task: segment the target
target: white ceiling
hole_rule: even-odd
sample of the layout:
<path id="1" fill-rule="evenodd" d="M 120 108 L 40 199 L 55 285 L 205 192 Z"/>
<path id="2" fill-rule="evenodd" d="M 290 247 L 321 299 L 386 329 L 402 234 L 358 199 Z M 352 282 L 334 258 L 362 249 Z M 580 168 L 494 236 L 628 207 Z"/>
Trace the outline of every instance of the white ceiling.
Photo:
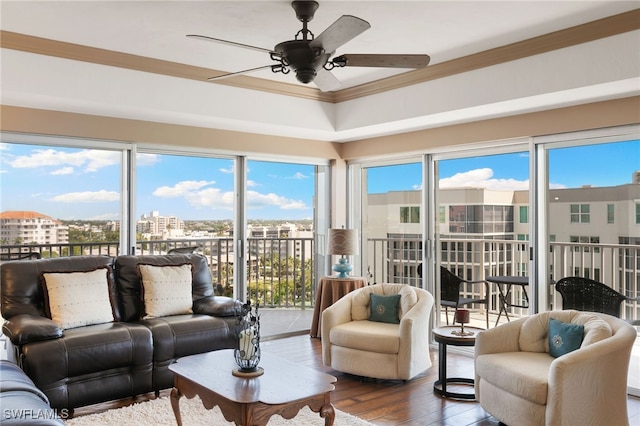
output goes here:
<path id="1" fill-rule="evenodd" d="M 230 72 L 271 64 L 266 53 L 186 38 L 185 34 L 200 34 L 271 49 L 279 42 L 292 39 L 301 26 L 288 1 L 28 1 L 1 0 L 1 26 L 4 30 Z M 350 1 L 324 0 L 309 25 L 310 30 L 317 36 L 342 14 L 355 15 L 370 22 L 373 27 L 339 49 L 335 54 L 352 53 L 428 53 L 431 57 L 431 65 L 638 8 L 639 1 L 483 1 L 479 0 L 405 1 Z M 406 71 L 369 68 L 345 68 L 332 71 L 345 88 Z M 269 71 L 260 71 L 249 75 L 299 84 L 293 75 L 274 74 Z"/>

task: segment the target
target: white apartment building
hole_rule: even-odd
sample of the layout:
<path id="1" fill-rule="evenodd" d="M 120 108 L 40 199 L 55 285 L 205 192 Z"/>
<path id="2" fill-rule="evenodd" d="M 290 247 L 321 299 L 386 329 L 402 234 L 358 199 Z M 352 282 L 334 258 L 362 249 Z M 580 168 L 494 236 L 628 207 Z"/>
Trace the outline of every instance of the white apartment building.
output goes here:
<path id="1" fill-rule="evenodd" d="M 177 216 L 161 216 L 158 211 L 153 211 L 148 215 L 143 214 L 140 219 L 136 223 L 136 232 L 149 236 L 165 238 L 178 238 L 184 236 L 184 221 L 180 220 Z"/>
<path id="2" fill-rule="evenodd" d="M 64 225 L 59 221 L 53 218 L 37 212 L 31 211 L 5 211 L 0 214 L 0 241 L 4 244 L 8 245 L 17 244 L 64 244 L 68 243 L 68 227 Z"/>
<path id="3" fill-rule="evenodd" d="M 549 209 L 547 227 L 552 273 L 561 276 L 577 275 L 610 282 L 620 282 L 634 288 L 640 280 L 637 276 L 640 246 L 640 173 L 635 172 L 631 183 L 612 187 L 589 187 L 549 190 L 547 204 Z M 495 190 L 480 188 L 440 189 L 437 194 L 437 224 L 439 243 L 435 249 L 442 263 L 457 265 L 456 273 L 467 278 L 488 275 L 528 275 L 528 245 L 515 243 L 519 241 L 529 241 L 530 212 L 528 191 Z M 412 282 L 417 280 L 416 269 L 422 258 L 423 243 L 422 234 L 424 216 L 421 211 L 421 191 L 392 191 L 384 194 L 368 194 L 367 215 L 364 225 L 367 262 L 374 267 L 377 274 L 395 282 Z M 623 247 L 628 245 L 634 253 L 624 254 Z"/>

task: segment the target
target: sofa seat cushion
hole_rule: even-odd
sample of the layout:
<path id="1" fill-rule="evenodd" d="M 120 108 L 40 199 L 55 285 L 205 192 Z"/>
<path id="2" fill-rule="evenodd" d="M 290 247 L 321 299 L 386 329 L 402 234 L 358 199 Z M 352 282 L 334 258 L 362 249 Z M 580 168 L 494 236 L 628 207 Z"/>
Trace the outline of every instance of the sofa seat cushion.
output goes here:
<path id="1" fill-rule="evenodd" d="M 135 370 L 146 371 L 150 374 L 153 350 L 151 332 L 140 324 L 110 323 L 105 323 L 66 330 L 62 338 L 37 342 L 23 346 L 24 356 L 24 368 L 30 377 L 38 378 L 36 384 L 41 387 L 58 383 L 63 383 L 70 378 L 94 375 L 98 373 Z"/>
<path id="2" fill-rule="evenodd" d="M 396 324 L 384 323 L 365 320 L 348 322 L 338 325 L 332 328 L 330 332 L 330 341 L 332 345 L 338 346 L 370 352 L 390 354 L 396 354 L 399 352 L 400 340 L 400 327 Z"/>
<path id="3" fill-rule="evenodd" d="M 477 356 L 475 364 L 476 374 L 494 386 L 516 396 L 537 404 L 545 405 L 547 400 L 549 370 L 554 358 L 547 353 L 537 352 L 506 352 L 508 353 L 485 354 Z"/>
<path id="4" fill-rule="evenodd" d="M 154 353 L 154 362 L 169 360 L 173 360 L 178 357 L 196 354 L 214 350 L 233 347 L 233 340 L 229 322 L 225 319 L 206 315 L 186 314 L 150 319 L 140 321 L 144 326 L 150 329 L 153 337 Z"/>

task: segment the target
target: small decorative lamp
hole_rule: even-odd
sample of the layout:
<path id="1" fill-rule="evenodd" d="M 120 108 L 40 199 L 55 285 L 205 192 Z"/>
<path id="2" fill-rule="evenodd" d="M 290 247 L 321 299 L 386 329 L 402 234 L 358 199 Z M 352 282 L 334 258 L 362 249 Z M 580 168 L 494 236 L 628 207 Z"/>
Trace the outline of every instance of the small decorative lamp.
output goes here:
<path id="1" fill-rule="evenodd" d="M 342 256 L 339 260 L 339 262 L 333 266 L 333 270 L 338 273 L 338 278 L 347 278 L 353 267 L 345 256 L 355 255 L 359 254 L 358 233 L 356 229 L 346 229 L 329 229 L 328 236 L 328 244 L 327 253 L 331 255 L 338 255 Z"/>
<path id="2" fill-rule="evenodd" d="M 461 331 L 455 330 L 450 333 L 459 336 L 470 336 L 474 334 L 473 332 L 464 330 L 464 324 L 469 323 L 470 321 L 470 314 L 469 310 L 465 309 L 457 309 L 455 313 L 454 319 L 454 323 L 458 321 L 461 325 Z"/>
<path id="3" fill-rule="evenodd" d="M 261 354 L 260 343 L 260 326 L 258 310 L 259 305 L 256 305 L 255 310 L 251 307 L 251 302 L 248 301 L 240 307 L 236 308 L 235 316 L 236 320 L 235 334 L 236 340 L 234 351 L 234 355 L 238 368 L 232 370 L 232 375 L 240 377 L 255 377 L 260 375 L 264 372 L 262 368 L 258 366 Z"/>

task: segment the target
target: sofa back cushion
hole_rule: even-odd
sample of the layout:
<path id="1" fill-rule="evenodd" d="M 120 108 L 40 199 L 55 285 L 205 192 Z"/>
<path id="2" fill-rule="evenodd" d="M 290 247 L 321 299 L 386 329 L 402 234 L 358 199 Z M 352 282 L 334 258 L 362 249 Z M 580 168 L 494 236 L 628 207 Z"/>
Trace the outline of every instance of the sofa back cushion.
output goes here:
<path id="1" fill-rule="evenodd" d="M 46 317 L 45 308 L 45 301 L 42 283 L 44 273 L 67 272 L 88 272 L 104 267 L 113 267 L 114 258 L 109 256 L 72 256 L 56 258 L 32 260 L 22 260 L 3 262 L 0 271 L 1 312 L 4 318 L 8 319 L 16 315 L 26 314 Z M 113 305 L 114 317 L 119 316 L 118 307 Z M 115 298 L 116 294 L 110 294 L 111 299 Z"/>
<path id="2" fill-rule="evenodd" d="M 613 335 L 612 327 L 604 320 L 592 313 L 572 310 L 555 310 L 541 313 L 537 315 L 533 315 L 524 319 L 520 332 L 519 341 L 520 350 L 528 352 L 544 352 L 549 353 L 549 320 L 552 318 L 565 323 L 569 323 L 584 326 L 584 335 L 581 346 L 584 347 L 610 337 Z"/>
<path id="3" fill-rule="evenodd" d="M 352 320 L 368 320 L 371 312 L 370 305 L 370 295 L 373 293 L 382 296 L 400 294 L 399 320 L 418 302 L 417 295 L 412 287 L 408 285 L 402 284 L 382 283 L 365 287 L 361 289 L 355 290 L 352 300 L 351 312 Z"/>
<path id="4" fill-rule="evenodd" d="M 49 317 L 62 328 L 66 329 L 110 322 L 114 320 L 111 297 L 113 284 L 112 275 L 110 268 L 106 267 L 89 272 L 43 272 L 43 289 L 45 297 L 45 310 Z"/>
<path id="5" fill-rule="evenodd" d="M 192 267 L 192 300 L 194 301 L 214 294 L 211 274 L 204 256 L 197 254 L 172 254 L 170 255 L 143 255 L 139 256 L 129 255 L 117 256 L 115 264 L 115 270 L 116 286 L 118 290 L 120 312 L 122 321 L 135 321 L 142 318 L 145 314 L 143 298 L 143 289 L 138 264 L 161 266 L 178 266 L 190 263 Z"/>

